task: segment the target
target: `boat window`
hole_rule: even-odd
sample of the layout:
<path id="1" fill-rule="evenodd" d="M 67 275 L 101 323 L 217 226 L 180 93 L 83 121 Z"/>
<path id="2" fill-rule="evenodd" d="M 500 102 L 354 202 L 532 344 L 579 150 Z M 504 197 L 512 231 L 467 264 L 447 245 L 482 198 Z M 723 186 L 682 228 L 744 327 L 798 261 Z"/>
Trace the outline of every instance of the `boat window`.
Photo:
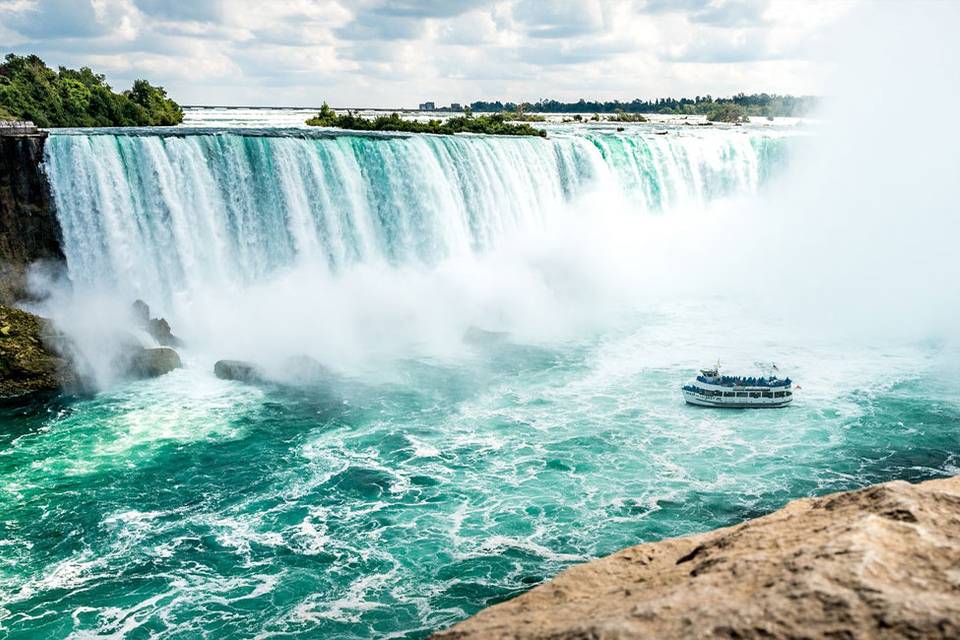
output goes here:
<path id="1" fill-rule="evenodd" d="M 724 397 L 733 397 L 735 396 L 734 392 L 725 392 L 723 393 Z"/>
<path id="2" fill-rule="evenodd" d="M 750 397 L 753 398 L 758 398 L 760 397 L 760 393 L 758 392 L 750 392 Z"/>
<path id="3" fill-rule="evenodd" d="M 769 398 L 773 397 L 772 393 L 770 392 L 763 392 L 761 396 L 765 398 Z"/>
<path id="4" fill-rule="evenodd" d="M 736 397 L 747 397 L 747 393 L 745 392 L 737 392 L 736 395 Z"/>
<path id="5" fill-rule="evenodd" d="M 774 393 L 774 397 L 782 397 L 784 396 L 784 392 L 780 391 Z"/>
<path id="6" fill-rule="evenodd" d="M 787 391 L 785 392 L 786 396 L 792 396 L 792 391 Z"/>

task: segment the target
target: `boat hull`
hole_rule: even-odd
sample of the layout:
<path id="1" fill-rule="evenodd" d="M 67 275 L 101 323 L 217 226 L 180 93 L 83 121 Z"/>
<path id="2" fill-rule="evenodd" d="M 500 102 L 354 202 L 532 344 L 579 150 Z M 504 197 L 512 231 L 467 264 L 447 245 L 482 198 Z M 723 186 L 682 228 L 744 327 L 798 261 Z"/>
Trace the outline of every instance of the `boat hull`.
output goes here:
<path id="1" fill-rule="evenodd" d="M 783 408 L 791 404 L 793 398 L 790 396 L 783 398 L 728 398 L 720 397 L 708 398 L 696 393 L 685 390 L 683 392 L 685 401 L 689 404 L 697 406 L 717 408 L 745 409 L 764 408 Z"/>

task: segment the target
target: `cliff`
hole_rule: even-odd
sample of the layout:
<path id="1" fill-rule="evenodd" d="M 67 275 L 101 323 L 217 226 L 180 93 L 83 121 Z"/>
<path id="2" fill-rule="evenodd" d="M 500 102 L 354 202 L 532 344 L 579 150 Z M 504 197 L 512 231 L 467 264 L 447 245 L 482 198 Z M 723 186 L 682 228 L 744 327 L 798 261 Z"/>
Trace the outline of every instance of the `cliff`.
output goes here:
<path id="1" fill-rule="evenodd" d="M 29 265 L 37 261 L 62 262 L 64 258 L 61 246 L 61 231 L 53 209 L 48 184 L 42 167 L 45 133 L 0 132 L 0 302 L 11 303 L 26 296 L 26 272 Z"/>
<path id="2" fill-rule="evenodd" d="M 960 638 L 960 477 L 913 484 L 896 481 L 852 492 L 795 501 L 770 515 L 713 532 L 630 547 L 608 557 L 571 568 L 550 581 L 517 598 L 489 608 L 446 631 L 433 635 L 434 640 L 512 639 L 591 640 L 638 638 L 835 638 Z"/>

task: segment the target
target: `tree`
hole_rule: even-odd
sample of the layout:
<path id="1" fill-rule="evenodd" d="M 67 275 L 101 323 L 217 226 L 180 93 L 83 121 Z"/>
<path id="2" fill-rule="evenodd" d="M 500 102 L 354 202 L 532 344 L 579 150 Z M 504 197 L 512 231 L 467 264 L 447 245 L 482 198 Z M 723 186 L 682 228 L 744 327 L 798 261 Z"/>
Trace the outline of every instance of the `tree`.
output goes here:
<path id="1" fill-rule="evenodd" d="M 76 70 L 60 67 L 58 71 L 53 71 L 36 55 L 22 56 L 8 54 L 0 66 L 0 111 L 13 119 L 31 120 L 41 127 L 150 126 L 179 124 L 183 118 L 182 108 L 167 96 L 163 88 L 154 86 L 145 80 L 137 80 L 131 89 L 120 94 L 114 93 L 102 74 L 97 74 L 87 67 Z"/>

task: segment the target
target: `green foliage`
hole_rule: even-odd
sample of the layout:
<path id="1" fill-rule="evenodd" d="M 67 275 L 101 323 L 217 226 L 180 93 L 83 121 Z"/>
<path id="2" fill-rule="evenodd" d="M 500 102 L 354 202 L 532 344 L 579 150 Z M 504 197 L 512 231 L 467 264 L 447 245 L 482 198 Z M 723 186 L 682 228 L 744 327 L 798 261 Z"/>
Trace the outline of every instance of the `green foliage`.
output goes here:
<path id="1" fill-rule="evenodd" d="M 524 135 L 546 137 L 546 132 L 526 124 L 512 124 L 506 121 L 504 114 L 494 114 L 475 117 L 470 113 L 450 118 L 444 121 L 435 118 L 425 122 L 404 119 L 397 113 L 382 115 L 371 119 L 349 113 L 340 116 L 324 102 L 318 115 L 306 121 L 306 124 L 313 126 L 334 127 L 344 129 L 362 131 L 380 131 L 441 134 L 450 135 L 463 132 L 502 135 Z"/>
<path id="2" fill-rule="evenodd" d="M 749 122 L 749 117 L 745 114 L 745 110 L 739 105 L 733 104 L 723 104 L 717 106 L 707 114 L 707 120 L 711 122 L 738 123 Z"/>
<path id="3" fill-rule="evenodd" d="M 136 80 L 131 89 L 120 94 L 114 93 L 102 74 L 96 74 L 86 67 L 77 70 L 60 67 L 58 71 L 51 70 L 37 55 L 19 56 L 10 53 L 0 65 L 0 118 L 3 112 L 14 119 L 31 120 L 40 127 L 83 127 L 177 125 L 183 120 L 183 112 L 179 105 L 167 97 L 165 90 L 144 80 Z"/>
<path id="4" fill-rule="evenodd" d="M 617 110 L 614 115 L 607 118 L 607 120 L 612 122 L 641 123 L 649 121 L 642 114 L 636 113 L 627 113 L 622 110 Z"/>
<path id="5" fill-rule="evenodd" d="M 506 111 L 502 114 L 506 120 L 516 122 L 545 122 L 546 118 L 540 115 L 521 112 L 516 112 Z"/>
<path id="6" fill-rule="evenodd" d="M 317 126 L 325 126 L 334 127 L 338 126 L 338 117 L 335 111 L 329 107 L 328 103 L 324 101 L 317 116 L 306 121 L 308 125 Z"/>

